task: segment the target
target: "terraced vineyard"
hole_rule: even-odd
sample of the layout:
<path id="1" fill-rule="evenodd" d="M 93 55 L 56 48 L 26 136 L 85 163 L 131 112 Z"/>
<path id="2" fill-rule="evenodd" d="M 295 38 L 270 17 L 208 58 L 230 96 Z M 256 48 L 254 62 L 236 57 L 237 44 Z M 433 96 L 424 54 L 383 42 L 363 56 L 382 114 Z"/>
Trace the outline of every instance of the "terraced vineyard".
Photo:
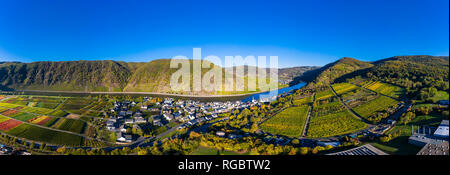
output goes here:
<path id="1" fill-rule="evenodd" d="M 261 124 L 260 127 L 263 131 L 268 132 L 273 134 L 277 134 L 292 137 L 298 137 L 302 134 L 303 128 L 304 127 L 307 116 L 308 111 L 310 107 L 305 105 L 297 107 L 291 107 L 284 110 L 278 114 Z"/>
<path id="2" fill-rule="evenodd" d="M 387 83 L 383 83 L 378 81 L 366 81 L 359 84 L 363 87 L 374 91 L 391 97 L 398 98 L 396 99 L 403 97 L 405 94 L 405 90 L 404 88 L 393 85 Z"/>
<path id="3" fill-rule="evenodd" d="M 379 97 L 364 104 L 353 108 L 353 110 L 365 119 L 374 123 L 377 123 L 383 119 L 388 117 L 389 115 L 389 111 L 396 108 L 398 103 L 399 102 L 388 97 L 383 96 L 379 96 Z"/>

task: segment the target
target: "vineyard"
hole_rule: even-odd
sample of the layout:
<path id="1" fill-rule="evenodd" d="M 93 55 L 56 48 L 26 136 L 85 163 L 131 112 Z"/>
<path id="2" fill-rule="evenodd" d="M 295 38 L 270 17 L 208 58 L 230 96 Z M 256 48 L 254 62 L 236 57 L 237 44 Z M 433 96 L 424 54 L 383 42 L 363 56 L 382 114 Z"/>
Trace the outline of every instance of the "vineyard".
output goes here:
<path id="1" fill-rule="evenodd" d="M 81 145 L 83 138 L 80 136 L 74 135 L 72 134 L 55 131 L 31 125 L 25 123 L 23 124 L 18 126 L 14 128 L 7 131 L 5 132 L 11 135 L 35 141 L 42 141 L 48 143 L 60 145 L 79 146 Z"/>
<path id="2" fill-rule="evenodd" d="M 336 94 L 340 95 L 346 92 L 351 91 L 358 88 L 357 86 L 349 83 L 336 83 L 338 84 L 333 84 L 332 86 L 336 93 Z"/>
<path id="3" fill-rule="evenodd" d="M 314 106 L 312 114 L 312 117 L 316 117 L 323 116 L 327 115 L 331 113 L 336 113 L 345 109 L 345 107 L 338 101 L 334 102 L 332 102 L 321 105 L 316 106 L 316 105 Z"/>
<path id="4" fill-rule="evenodd" d="M 328 137 L 345 134 L 354 132 L 365 128 L 368 125 L 351 115 L 349 111 L 345 110 L 337 113 L 331 113 L 325 116 L 321 116 L 311 117 L 307 134 L 307 137 L 312 138 Z"/>
<path id="5" fill-rule="evenodd" d="M 309 105 L 307 104 L 312 103 L 312 96 L 307 96 L 309 97 L 300 98 L 302 99 L 293 100 L 293 104 L 297 106 L 302 105 Z"/>
<path id="6" fill-rule="evenodd" d="M 315 101 L 307 133 L 307 137 L 312 138 L 327 137 L 345 134 L 360 130 L 368 126 L 363 122 L 352 115 L 341 103 L 337 98 L 331 98 L 327 100 Z"/>
<path id="7" fill-rule="evenodd" d="M 0 117 L 0 131 L 7 131 L 16 127 L 22 124 L 23 122 L 12 119 L 9 119 L 5 117 L 1 116 Z"/>
<path id="8" fill-rule="evenodd" d="M 303 105 L 305 106 L 294 107 L 288 108 L 271 118 L 266 121 L 260 125 L 260 128 L 265 131 L 270 133 L 275 134 L 283 135 L 291 137 L 298 137 L 302 134 L 303 128 L 304 127 L 307 116 L 308 111 L 310 107 Z"/>
<path id="9" fill-rule="evenodd" d="M 316 93 L 316 100 L 319 100 L 329 98 L 334 96 L 334 94 L 331 89 L 327 89 L 329 90 L 321 91 Z"/>
<path id="10" fill-rule="evenodd" d="M 61 118 L 55 123 L 50 127 L 62 130 L 69 131 L 82 134 L 86 125 L 86 123 L 80 120 L 69 119 Z"/>
<path id="11" fill-rule="evenodd" d="M 352 108 L 363 104 L 374 99 L 378 97 L 378 96 L 376 93 L 366 89 L 362 88 L 359 88 L 348 91 L 340 95 L 346 105 Z"/>
<path id="12" fill-rule="evenodd" d="M 65 98 L 55 97 L 48 97 L 22 96 L 23 97 L 18 97 L 9 99 L 6 103 L 10 103 L 27 106 L 34 107 L 46 108 L 53 109 L 59 105 L 64 99 Z"/>
<path id="13" fill-rule="evenodd" d="M 384 83 L 377 81 L 366 81 L 359 84 L 363 87 L 374 91 L 391 97 L 398 98 L 402 97 L 405 93 L 405 89 L 397 86 L 386 83 Z"/>
<path id="14" fill-rule="evenodd" d="M 364 104 L 353 108 L 354 111 L 367 120 L 373 122 L 373 123 L 377 123 L 383 119 L 388 117 L 389 113 L 389 111 L 396 108 L 398 103 L 399 102 L 388 97 L 383 96 L 379 96 L 379 97 Z"/>

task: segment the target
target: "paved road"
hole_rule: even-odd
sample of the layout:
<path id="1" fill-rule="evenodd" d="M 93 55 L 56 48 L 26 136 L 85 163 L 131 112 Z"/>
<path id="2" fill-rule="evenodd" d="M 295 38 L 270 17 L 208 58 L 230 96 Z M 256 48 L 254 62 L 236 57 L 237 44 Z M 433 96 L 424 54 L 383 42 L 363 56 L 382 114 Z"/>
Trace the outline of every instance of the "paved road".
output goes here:
<path id="1" fill-rule="evenodd" d="M 200 97 L 206 97 L 204 98 L 213 97 L 235 97 L 246 96 L 260 93 L 264 93 L 262 91 L 260 92 L 247 93 L 243 94 L 223 95 L 192 95 L 174 94 L 168 93 L 148 92 L 95 92 L 75 91 L 55 91 L 37 90 L 16 90 L 16 92 L 41 92 L 46 93 L 44 92 L 51 93 L 60 93 L 79 94 L 126 94 L 133 94 L 152 95 L 162 95 L 167 96 L 186 97 L 195 97 L 193 98 Z"/>

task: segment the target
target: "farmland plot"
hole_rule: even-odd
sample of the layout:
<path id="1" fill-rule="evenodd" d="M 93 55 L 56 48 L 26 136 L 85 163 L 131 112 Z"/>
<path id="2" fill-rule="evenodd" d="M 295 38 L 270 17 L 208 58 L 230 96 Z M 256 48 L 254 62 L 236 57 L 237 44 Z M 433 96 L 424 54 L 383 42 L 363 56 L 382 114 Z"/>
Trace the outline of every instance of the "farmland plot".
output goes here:
<path id="1" fill-rule="evenodd" d="M 24 123 L 24 124 L 18 126 L 12 129 L 10 129 L 7 133 L 15 136 L 24 138 L 35 141 L 44 142 L 52 144 L 62 145 L 75 146 L 80 146 L 82 142 L 83 138 L 80 136 L 75 135 L 51 130 L 35 126 Z"/>
<path id="2" fill-rule="evenodd" d="M 376 123 L 385 118 L 388 117 L 388 112 L 393 109 L 397 107 L 398 101 L 392 99 L 388 97 L 383 96 L 379 96 L 379 97 L 364 104 L 354 108 L 352 109 L 362 117 L 371 122 Z"/>
<path id="3" fill-rule="evenodd" d="M 288 108 L 271 118 L 266 121 L 260 125 L 261 129 L 269 133 L 283 135 L 291 137 L 297 137 L 301 135 L 306 121 L 308 111 L 310 107 L 305 105 L 301 106 Z"/>

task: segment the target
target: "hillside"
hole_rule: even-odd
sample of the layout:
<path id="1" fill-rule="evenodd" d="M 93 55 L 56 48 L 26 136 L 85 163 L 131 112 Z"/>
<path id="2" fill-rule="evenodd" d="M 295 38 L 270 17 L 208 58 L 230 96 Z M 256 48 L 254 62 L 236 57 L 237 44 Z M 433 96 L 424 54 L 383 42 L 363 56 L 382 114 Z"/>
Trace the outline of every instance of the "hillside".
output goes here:
<path id="1" fill-rule="evenodd" d="M 88 92 L 92 91 L 109 92 L 151 92 L 174 93 L 181 93 L 179 92 L 172 92 L 170 86 L 170 80 L 171 76 L 177 69 L 170 69 L 170 59 L 160 59 L 149 62 L 135 63 L 131 62 L 103 61 L 68 61 L 52 62 L 48 61 L 44 62 L 23 63 L 17 62 L 4 62 L 0 63 L 0 90 L 36 90 L 59 91 L 84 91 Z M 301 67 L 301 69 L 293 68 L 279 69 L 283 76 L 281 77 L 290 77 L 297 76 L 304 70 L 313 69 L 309 67 Z M 235 71 L 229 71 L 224 68 L 221 68 L 223 72 L 223 81 L 225 81 L 225 74 L 235 74 Z M 232 92 L 217 92 L 220 94 L 230 94 L 243 93 L 248 92 Z M 247 70 L 245 70 L 244 78 L 247 79 L 256 77 L 256 75 L 247 76 Z M 202 76 L 211 69 L 202 69 Z M 214 92 L 205 92 L 203 91 L 195 94 L 210 94 Z M 267 69 L 256 69 L 259 70 L 265 70 L 270 71 Z"/>
<path id="2" fill-rule="evenodd" d="M 406 88 L 408 94 L 413 95 L 423 90 L 428 92 L 428 89 L 423 88 L 434 88 L 438 90 L 448 91 L 449 87 L 449 57 L 428 56 L 424 55 L 420 55 L 418 56 L 398 56 L 374 62 L 375 66 L 369 69 L 363 74 L 360 76 L 367 78 L 386 82 Z"/>
<path id="3" fill-rule="evenodd" d="M 372 63 L 360 61 L 354 58 L 344 57 L 337 61 L 332 63 L 328 64 L 321 68 L 306 72 L 301 76 L 295 79 L 294 81 L 303 81 L 310 82 L 309 87 L 314 87 L 312 86 L 319 87 L 326 86 L 332 83 L 340 77 L 353 72 L 371 67 L 374 65 Z"/>

